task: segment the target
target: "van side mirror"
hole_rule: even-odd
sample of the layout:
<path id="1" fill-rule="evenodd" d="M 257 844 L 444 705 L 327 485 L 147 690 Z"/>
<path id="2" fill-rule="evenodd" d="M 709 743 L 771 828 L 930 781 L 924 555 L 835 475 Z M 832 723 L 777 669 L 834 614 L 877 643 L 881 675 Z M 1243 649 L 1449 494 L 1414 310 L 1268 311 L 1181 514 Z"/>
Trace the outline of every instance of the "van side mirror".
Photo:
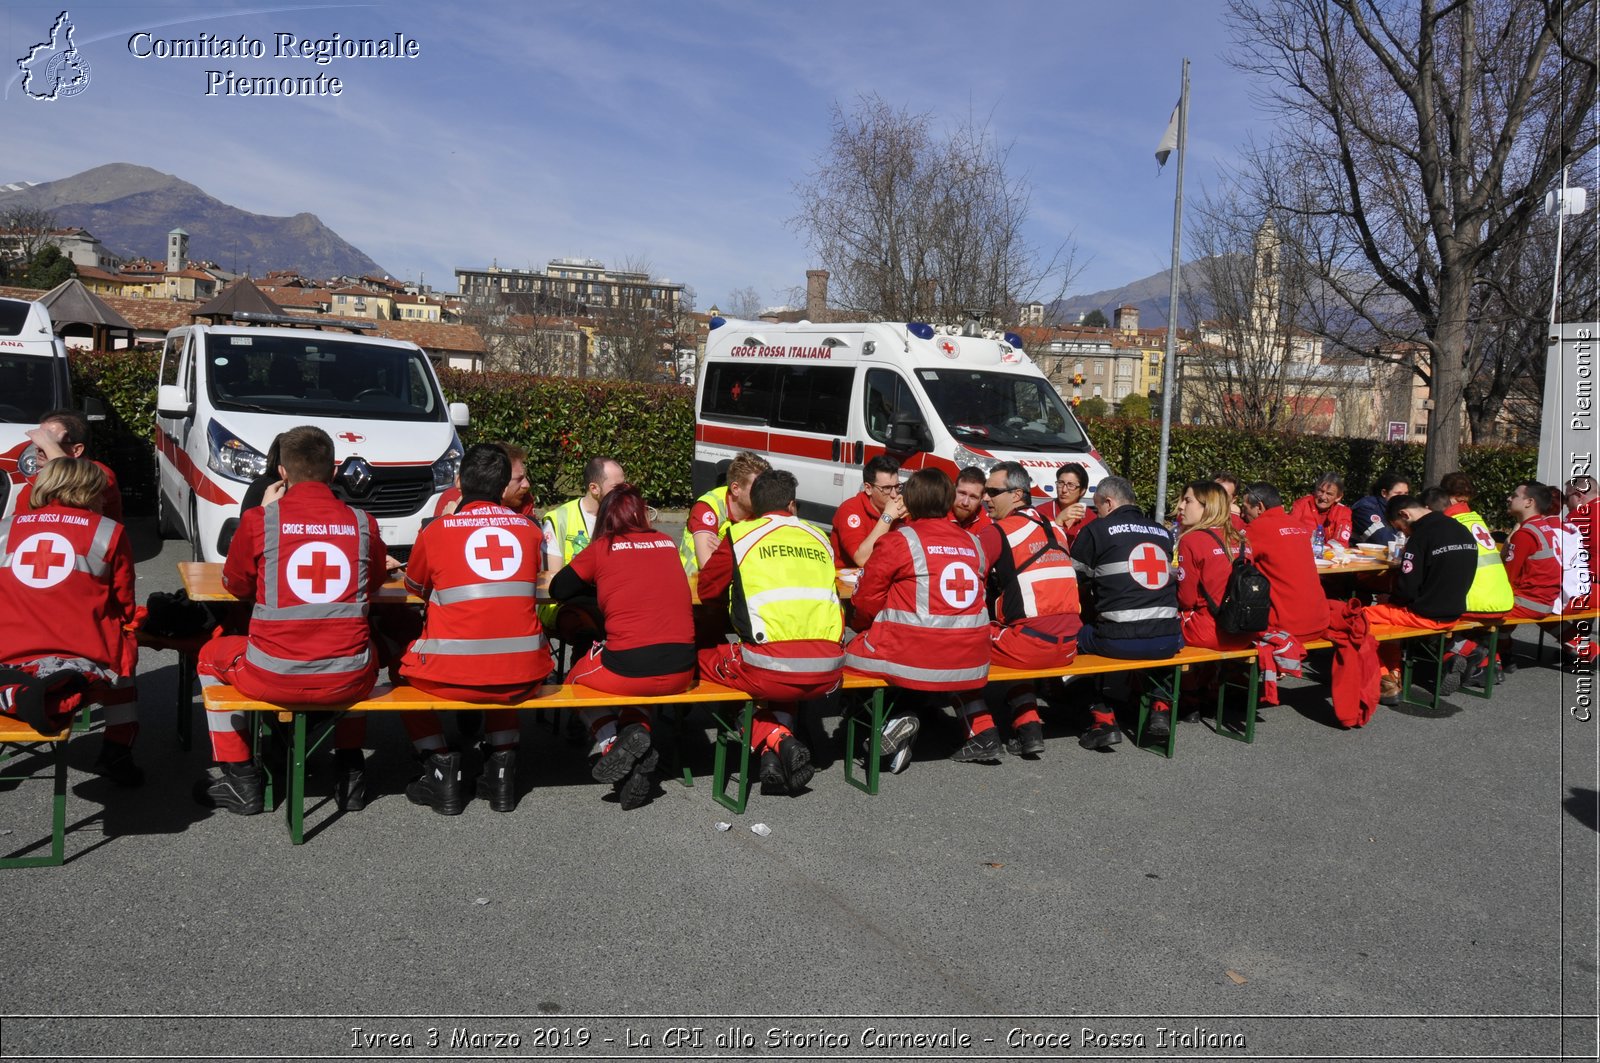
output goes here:
<path id="1" fill-rule="evenodd" d="M 467 427 L 470 423 L 470 414 L 467 404 L 458 402 L 449 403 L 448 410 L 452 425 L 458 428 Z"/>
<path id="2" fill-rule="evenodd" d="M 193 407 L 183 386 L 174 384 L 159 385 L 157 400 L 157 409 L 160 416 L 178 418 L 191 416 Z"/>
<path id="3" fill-rule="evenodd" d="M 912 417 L 903 417 L 894 420 L 887 443 L 887 449 L 899 453 L 914 453 L 931 449 L 932 443 L 931 437 L 927 429 L 919 419 Z"/>
<path id="4" fill-rule="evenodd" d="M 98 397 L 86 396 L 82 402 L 82 408 L 86 419 L 91 422 L 104 422 L 107 418 L 104 404 Z"/>

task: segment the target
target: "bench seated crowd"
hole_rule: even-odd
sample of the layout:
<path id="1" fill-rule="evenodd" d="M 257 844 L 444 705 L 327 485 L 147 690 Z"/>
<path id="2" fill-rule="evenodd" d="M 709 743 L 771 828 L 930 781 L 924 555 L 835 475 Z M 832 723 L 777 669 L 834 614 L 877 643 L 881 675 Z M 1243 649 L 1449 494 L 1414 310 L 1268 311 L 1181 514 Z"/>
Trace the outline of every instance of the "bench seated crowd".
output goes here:
<path id="1" fill-rule="evenodd" d="M 680 542 L 653 529 L 645 500 L 614 459 L 590 460 L 581 496 L 535 516 L 521 450 L 506 444 L 474 444 L 462 458 L 457 485 L 401 564 L 389 556 L 374 520 L 333 495 L 334 444 L 322 430 L 307 425 L 282 433 L 246 503 L 221 573 L 237 603 L 195 655 L 215 765 L 193 788 L 201 804 L 247 816 L 272 805 L 280 766 L 261 754 L 264 735 L 281 722 L 292 737 L 282 777 L 298 842 L 306 756 L 331 737 L 336 806 L 351 813 L 366 805 L 365 720 L 372 711 L 397 711 L 420 764 L 406 797 L 443 815 L 459 814 L 474 796 L 499 813 L 517 807 L 521 709 L 567 708 L 586 731 L 591 774 L 628 810 L 649 801 L 673 753 L 658 746 L 659 713 L 701 704 L 716 714 L 716 797 L 741 811 L 754 781 L 768 794 L 802 794 L 815 774 L 800 711 L 843 699 L 846 779 L 876 793 L 880 771 L 905 771 L 925 720 L 953 713 L 964 735 L 951 760 L 990 765 L 1047 752 L 1040 703 L 1080 725 L 1082 748 L 1105 751 L 1124 739 L 1173 755 L 1178 719 L 1210 715 L 1217 731 L 1251 741 L 1257 709 L 1312 651 L 1331 650 L 1331 705 L 1337 725 L 1358 728 L 1409 691 L 1415 641 L 1436 700 L 1468 685 L 1487 692 L 1514 666 L 1497 634 L 1510 623 L 1551 623 L 1569 659 L 1592 663 L 1596 484 L 1581 476 L 1559 490 L 1526 480 L 1505 501 L 1518 526 L 1501 547 L 1476 508 L 1470 477 L 1453 472 L 1423 491 L 1390 474 L 1350 508 L 1340 476 L 1328 473 L 1292 503 L 1271 484 L 1221 474 L 1186 485 L 1171 527 L 1148 518 L 1127 480 L 1063 464 L 1052 499 L 1039 504 L 1027 469 L 1008 461 L 984 469 L 903 471 L 887 454 L 866 462 L 862 486 L 825 529 L 797 517 L 796 477 L 748 451 L 733 458 L 724 483 L 695 502 Z M 97 771 L 130 787 L 143 781 L 135 761 L 137 628 L 132 556 L 108 470 L 83 456 L 88 431 L 79 414 L 57 410 L 30 434 L 45 461 L 13 518 L 0 525 L 0 680 L 0 743 L 59 736 L 81 705 L 108 706 Z M 422 608 L 374 604 L 380 588 L 398 571 Z M 1373 563 L 1326 581 L 1319 563 L 1354 550 Z M 1225 719 L 1224 696 L 1244 687 L 1245 713 Z M 440 714 L 461 713 L 452 745 Z"/>

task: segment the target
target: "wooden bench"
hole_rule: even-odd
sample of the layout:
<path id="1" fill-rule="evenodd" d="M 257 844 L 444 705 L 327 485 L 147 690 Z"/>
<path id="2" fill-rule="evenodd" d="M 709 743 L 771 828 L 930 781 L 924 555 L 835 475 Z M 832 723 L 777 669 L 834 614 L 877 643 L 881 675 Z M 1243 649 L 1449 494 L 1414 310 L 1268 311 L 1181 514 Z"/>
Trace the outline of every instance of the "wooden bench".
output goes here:
<path id="1" fill-rule="evenodd" d="M 51 820 L 51 847 L 49 856 L 7 856 L 0 859 L 0 868 L 59 866 L 64 862 L 64 845 L 67 793 L 67 771 L 66 748 L 74 729 L 69 725 L 56 734 L 42 734 L 15 717 L 0 715 L 0 766 L 22 755 L 31 755 L 40 752 L 40 747 L 48 747 L 52 758 L 54 787 Z M 4 774 L 0 779 L 7 781 L 33 779 L 32 775 Z M 37 846 L 25 846 L 19 853 Z"/>
<path id="2" fill-rule="evenodd" d="M 1027 669 L 991 666 L 987 683 L 1010 683 L 1052 678 L 1085 677 L 1131 672 L 1153 673 L 1141 694 L 1134 738 L 1136 745 L 1170 758 L 1175 755 L 1176 720 L 1162 744 L 1146 746 L 1144 739 L 1151 706 L 1155 700 L 1164 700 L 1176 710 L 1183 668 L 1190 666 L 1230 660 L 1251 660 L 1253 669 L 1256 656 L 1254 648 L 1222 651 L 1187 646 L 1173 657 L 1155 660 L 1114 658 L 1090 654 L 1078 654 L 1070 664 L 1045 668 Z M 843 690 L 871 689 L 873 693 L 861 706 L 845 707 L 845 775 L 847 783 L 871 795 L 878 792 L 880 777 L 880 742 L 886 714 L 884 697 L 889 685 L 880 680 L 846 673 Z M 863 779 L 855 777 L 858 726 L 866 729 Z M 1257 684 L 1252 681 L 1247 713 L 1247 731 L 1253 735 Z"/>
<path id="3" fill-rule="evenodd" d="M 268 716 L 292 728 L 285 772 L 287 788 L 286 817 L 293 844 L 303 844 L 306 758 L 328 739 L 338 718 L 349 712 L 482 711 L 486 709 L 537 710 L 581 709 L 632 706 L 659 707 L 705 704 L 712 706 L 717 725 L 714 754 L 714 799 L 737 814 L 745 811 L 751 784 L 749 735 L 755 706 L 747 693 L 704 679 L 688 691 L 671 696 L 649 697 L 614 695 L 571 684 L 545 686 L 534 699 L 511 705 L 496 705 L 440 699 L 410 686 L 397 686 L 365 701 L 342 705 L 282 705 L 250 698 L 227 684 L 202 687 L 207 711 L 248 713 L 253 715 L 252 746 L 259 752 Z M 262 764 L 268 776 L 265 798 L 270 807 L 276 804 L 273 766 Z M 737 796 L 727 795 L 729 775 L 738 775 Z M 683 781 L 686 786 L 694 784 L 690 771 L 684 766 Z M 735 713 L 726 711 L 729 705 L 739 706 Z"/>
<path id="4" fill-rule="evenodd" d="M 1544 641 L 1550 625 L 1568 622 L 1587 622 L 1591 625 L 1588 633 L 1592 641 L 1596 636 L 1593 625 L 1596 620 L 1600 620 L 1600 607 L 1568 614 L 1553 614 L 1541 617 L 1506 617 L 1494 622 L 1475 622 L 1471 626 L 1477 628 L 1488 627 L 1490 634 L 1484 688 L 1481 694 L 1469 689 L 1468 693 L 1487 699 L 1492 696 L 1498 670 L 1493 665 L 1498 659 L 1500 631 L 1526 625 L 1536 625 L 1540 637 L 1536 649 L 1536 660 L 1542 658 Z"/>

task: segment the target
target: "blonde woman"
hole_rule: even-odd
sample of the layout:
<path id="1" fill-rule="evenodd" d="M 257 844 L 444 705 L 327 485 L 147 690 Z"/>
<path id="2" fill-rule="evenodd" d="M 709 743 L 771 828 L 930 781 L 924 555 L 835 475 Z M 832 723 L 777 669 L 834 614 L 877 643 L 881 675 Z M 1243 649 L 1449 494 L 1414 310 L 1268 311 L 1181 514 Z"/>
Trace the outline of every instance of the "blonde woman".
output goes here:
<path id="1" fill-rule="evenodd" d="M 1216 649 L 1242 648 L 1250 643 L 1245 636 L 1225 635 L 1217 630 L 1212 610 L 1212 604 L 1221 605 L 1233 563 L 1242 542 L 1232 525 L 1229 496 L 1223 486 L 1211 481 L 1193 481 L 1186 486 L 1178 510 L 1183 532 L 1178 542 L 1178 601 L 1185 645 Z"/>
<path id="2" fill-rule="evenodd" d="M 71 712 L 86 698 L 107 705 L 105 737 L 94 769 L 123 785 L 138 785 L 144 775 L 131 760 L 131 745 L 137 729 L 131 682 L 137 661 L 137 644 L 125 625 L 135 617 L 134 564 L 130 542 L 121 524 L 100 513 L 108 479 L 94 461 L 60 456 L 47 462 L 32 485 L 29 509 L 0 524 L 0 711 L 21 717 L 38 730 L 50 733 L 65 725 Z"/>

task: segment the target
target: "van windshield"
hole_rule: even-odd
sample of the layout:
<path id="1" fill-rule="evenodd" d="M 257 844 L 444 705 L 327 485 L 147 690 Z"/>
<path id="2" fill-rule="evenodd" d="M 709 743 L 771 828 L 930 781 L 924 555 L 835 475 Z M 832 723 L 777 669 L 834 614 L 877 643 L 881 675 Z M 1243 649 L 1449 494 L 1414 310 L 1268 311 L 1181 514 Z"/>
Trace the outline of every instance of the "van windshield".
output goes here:
<path id="1" fill-rule="evenodd" d="M 331 338 L 322 333 L 307 332 L 304 336 L 212 334 L 206 338 L 207 381 L 215 409 L 287 414 L 437 422 L 445 419 L 445 407 L 424 357 L 419 351 Z"/>
<path id="2" fill-rule="evenodd" d="M 917 373 L 939 417 L 957 441 L 975 443 L 987 449 L 1053 452 L 1076 452 L 1088 450 L 1087 437 L 1051 385 L 1040 377 L 966 369 L 924 369 Z"/>
<path id="3" fill-rule="evenodd" d="M 57 407 L 54 368 L 55 360 L 51 358 L 0 353 L 0 422 L 36 424 L 43 414 Z"/>

